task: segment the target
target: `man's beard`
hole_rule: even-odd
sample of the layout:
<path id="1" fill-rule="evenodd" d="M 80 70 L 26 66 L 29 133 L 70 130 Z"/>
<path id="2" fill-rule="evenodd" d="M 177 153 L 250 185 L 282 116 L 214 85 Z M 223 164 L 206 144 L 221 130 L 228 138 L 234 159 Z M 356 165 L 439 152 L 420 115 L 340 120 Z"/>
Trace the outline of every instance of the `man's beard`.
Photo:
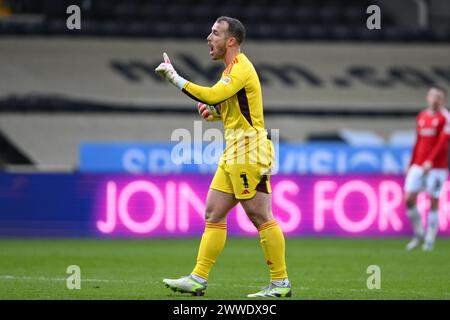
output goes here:
<path id="1" fill-rule="evenodd" d="M 216 48 L 216 49 L 218 53 L 216 55 L 215 59 L 218 60 L 222 59 L 225 56 L 226 52 L 226 48 L 222 47 L 223 48 Z"/>

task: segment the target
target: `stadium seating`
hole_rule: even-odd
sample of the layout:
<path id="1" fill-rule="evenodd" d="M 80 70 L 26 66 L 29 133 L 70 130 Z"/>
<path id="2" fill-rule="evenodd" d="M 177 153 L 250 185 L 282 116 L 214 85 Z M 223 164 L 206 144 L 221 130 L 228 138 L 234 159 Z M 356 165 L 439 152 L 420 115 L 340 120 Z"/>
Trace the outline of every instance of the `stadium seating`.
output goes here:
<path id="1" fill-rule="evenodd" d="M 15 18 L 0 19 L 0 34 L 20 34 L 25 35 L 42 34 L 62 35 L 68 33 L 65 23 L 67 6 L 77 4 L 81 7 L 83 20 L 83 31 L 75 34 L 85 35 L 150 37 L 159 38 L 171 37 L 176 38 L 199 38 L 206 36 L 212 20 L 221 15 L 228 15 L 238 17 L 246 24 L 249 37 L 254 39 L 299 40 L 368 41 L 435 41 L 446 42 L 450 41 L 450 24 L 444 22 L 444 28 L 434 29 L 424 31 L 413 25 L 408 27 L 401 23 L 401 14 L 383 8 L 382 28 L 376 32 L 369 32 L 366 27 L 366 8 L 375 1 L 363 1 L 325 0 L 315 1 L 309 0 L 249 1 L 239 0 L 227 3 L 217 0 L 154 0 L 150 1 L 138 0 L 94 0 L 90 1 L 74 0 L 18 0 L 9 2 L 14 14 L 22 14 L 30 13 L 39 15 L 43 18 L 34 22 L 18 23 Z M 410 15 L 415 15 L 413 6 L 406 9 Z"/>

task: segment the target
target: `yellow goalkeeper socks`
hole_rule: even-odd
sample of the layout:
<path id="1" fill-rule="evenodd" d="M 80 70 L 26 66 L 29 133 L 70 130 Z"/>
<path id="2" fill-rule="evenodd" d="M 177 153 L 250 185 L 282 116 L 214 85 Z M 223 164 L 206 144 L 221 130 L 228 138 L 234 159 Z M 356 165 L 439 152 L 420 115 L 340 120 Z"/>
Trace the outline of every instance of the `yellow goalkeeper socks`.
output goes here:
<path id="1" fill-rule="evenodd" d="M 283 233 L 276 220 L 272 218 L 272 220 L 266 222 L 259 226 L 258 229 L 261 241 L 260 241 L 264 254 L 265 258 L 270 270 L 270 276 L 272 281 L 287 279 L 288 277 L 286 269 L 285 254 L 285 241 Z"/>
<path id="2" fill-rule="evenodd" d="M 226 239 L 226 223 L 211 223 L 207 222 L 205 228 L 201 241 L 198 253 L 196 265 L 192 273 L 193 274 L 206 280 L 208 279 L 208 276 L 217 258 L 224 247 Z"/>

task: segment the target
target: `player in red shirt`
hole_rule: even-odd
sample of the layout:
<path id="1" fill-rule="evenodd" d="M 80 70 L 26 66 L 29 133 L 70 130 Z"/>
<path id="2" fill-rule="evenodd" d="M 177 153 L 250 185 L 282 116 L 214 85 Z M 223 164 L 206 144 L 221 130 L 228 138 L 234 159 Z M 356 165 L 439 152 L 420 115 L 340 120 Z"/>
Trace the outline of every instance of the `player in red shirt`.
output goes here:
<path id="1" fill-rule="evenodd" d="M 444 88 L 433 87 L 428 91 L 427 98 L 428 108 L 420 112 L 416 118 L 416 142 L 413 150 L 410 164 L 405 181 L 405 197 L 407 209 L 407 214 L 411 222 L 414 233 L 413 237 L 406 247 L 407 250 L 411 250 L 419 246 L 423 241 L 423 250 L 428 251 L 433 249 L 435 240 L 438 230 L 438 218 L 439 196 L 443 185 L 446 181 L 448 176 L 448 139 L 450 136 L 450 113 L 445 107 L 447 93 Z M 426 191 L 429 195 L 431 199 L 431 209 L 428 215 L 426 233 L 422 224 L 421 217 L 416 205 L 417 201 L 417 194 L 422 191 Z"/>

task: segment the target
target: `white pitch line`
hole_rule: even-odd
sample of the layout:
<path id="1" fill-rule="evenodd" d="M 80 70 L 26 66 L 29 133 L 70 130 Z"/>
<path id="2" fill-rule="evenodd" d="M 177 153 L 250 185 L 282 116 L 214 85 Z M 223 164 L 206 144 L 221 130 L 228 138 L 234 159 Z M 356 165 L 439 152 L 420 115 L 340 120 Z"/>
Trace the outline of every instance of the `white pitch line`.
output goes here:
<path id="1" fill-rule="evenodd" d="M 147 280 L 132 280 L 110 279 L 105 279 L 85 278 L 81 278 L 81 282 L 89 282 L 112 283 L 133 283 L 162 284 L 162 279 L 161 281 Z M 67 278 L 51 277 L 42 277 L 20 276 L 4 275 L 0 275 L 0 280 L 7 280 L 30 281 L 67 281 Z"/>
<path id="2" fill-rule="evenodd" d="M 47 277 L 38 277 L 22 276 L 2 275 L 1 277 L 0 275 L 0 279 L 9 280 L 27 280 L 46 281 L 65 281 L 68 279 L 67 278 Z M 122 282 L 121 280 L 117 280 L 97 279 L 87 279 L 81 278 L 82 281 L 91 282 L 118 282 L 116 281 Z"/>
<path id="3" fill-rule="evenodd" d="M 20 276 L 4 275 L 0 275 L 0 280 L 7 280 L 30 281 L 66 281 L 68 278 L 48 277 L 40 277 Z M 81 282 L 102 282 L 106 283 L 113 282 L 118 283 L 116 282 L 129 283 L 141 283 L 162 284 L 162 281 L 154 281 L 124 280 L 120 280 L 114 279 L 116 280 L 102 279 L 89 279 L 81 278 Z M 254 287 L 260 288 L 261 286 L 244 285 L 234 284 L 233 287 L 252 288 L 256 288 Z M 221 286 L 220 284 L 214 283 L 207 286 Z"/>
<path id="4" fill-rule="evenodd" d="M 66 281 L 67 279 L 68 278 L 50 277 L 40 277 L 22 276 L 4 275 L 0 275 L 0 280 L 9 280 L 30 281 Z M 105 283 L 116 282 L 121 282 L 125 283 L 132 282 L 142 282 L 138 280 L 125 280 L 109 279 L 81 278 L 82 283 L 83 282 L 101 282 Z M 143 281 L 146 282 L 148 281 Z"/>

